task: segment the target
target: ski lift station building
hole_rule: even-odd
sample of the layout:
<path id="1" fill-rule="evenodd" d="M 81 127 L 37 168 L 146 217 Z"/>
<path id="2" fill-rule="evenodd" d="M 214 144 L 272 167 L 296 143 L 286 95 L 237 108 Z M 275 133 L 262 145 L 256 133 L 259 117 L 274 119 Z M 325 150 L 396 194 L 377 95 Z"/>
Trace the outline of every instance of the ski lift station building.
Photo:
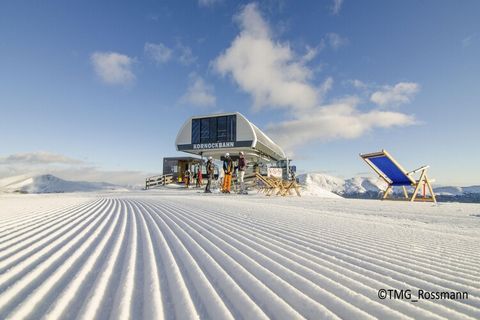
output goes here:
<path id="1" fill-rule="evenodd" d="M 236 112 L 232 113 L 226 113 L 203 116 L 194 116 L 189 118 L 182 126 L 176 138 L 176 150 L 204 157 L 212 156 L 215 159 L 221 159 L 227 151 L 234 159 L 240 151 L 243 151 L 247 160 L 258 163 L 273 162 L 287 162 L 285 152 L 263 132 L 240 113 Z"/>
<path id="2" fill-rule="evenodd" d="M 239 151 L 243 151 L 248 163 L 253 166 L 247 167 L 247 171 L 253 172 L 256 167 L 261 174 L 268 172 L 268 168 L 274 168 L 281 169 L 281 176 L 289 177 L 291 170 L 295 171 L 295 166 L 290 167 L 290 160 L 286 158 L 285 152 L 263 132 L 240 113 L 234 112 L 190 117 L 183 125 L 176 136 L 176 150 L 188 153 L 194 156 L 174 157 L 163 157 L 163 176 L 170 175 L 174 181 L 182 182 L 186 171 L 196 172 L 195 168 L 201 168 L 204 163 L 203 157 L 211 157 L 217 160 L 223 160 L 225 153 L 229 153 L 234 161 L 238 160 Z M 154 176 L 146 179 L 157 181 L 160 176 Z"/>

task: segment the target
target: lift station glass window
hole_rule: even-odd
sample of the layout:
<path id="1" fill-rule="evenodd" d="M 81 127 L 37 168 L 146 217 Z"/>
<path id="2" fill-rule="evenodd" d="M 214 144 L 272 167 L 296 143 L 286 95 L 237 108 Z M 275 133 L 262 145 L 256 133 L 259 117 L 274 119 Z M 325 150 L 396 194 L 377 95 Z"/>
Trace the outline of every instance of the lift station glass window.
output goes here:
<path id="1" fill-rule="evenodd" d="M 192 119 L 192 140 L 191 138 L 193 144 L 202 143 L 206 143 L 227 142 L 236 141 L 236 115 L 230 115 L 226 116 L 221 116 L 197 119 Z"/>

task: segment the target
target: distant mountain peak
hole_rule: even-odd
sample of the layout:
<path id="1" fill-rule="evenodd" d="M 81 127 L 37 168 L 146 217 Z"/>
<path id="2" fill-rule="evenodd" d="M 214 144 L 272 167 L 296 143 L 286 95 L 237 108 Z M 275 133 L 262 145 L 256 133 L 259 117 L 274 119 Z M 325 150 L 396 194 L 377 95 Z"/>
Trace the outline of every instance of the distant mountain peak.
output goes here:
<path id="1" fill-rule="evenodd" d="M 379 177 L 364 177 L 358 176 L 347 179 L 336 177 L 328 174 L 312 172 L 298 175 L 299 182 L 303 185 L 305 190 L 316 190 L 317 193 L 328 192 L 344 197 L 353 198 L 377 198 L 387 187 L 386 183 Z M 451 186 L 434 187 L 434 191 L 439 198 L 443 201 L 453 201 L 476 202 L 480 195 L 480 186 L 461 187 Z M 394 193 L 402 193 L 403 191 L 400 187 L 394 188 Z"/>
<path id="2" fill-rule="evenodd" d="M 348 179 L 344 179 L 323 173 L 306 173 L 298 176 L 299 182 L 306 186 L 310 186 L 315 185 L 315 186 L 342 196 L 355 193 L 378 192 L 385 189 L 385 182 L 377 178 L 363 177 L 356 177 Z"/>

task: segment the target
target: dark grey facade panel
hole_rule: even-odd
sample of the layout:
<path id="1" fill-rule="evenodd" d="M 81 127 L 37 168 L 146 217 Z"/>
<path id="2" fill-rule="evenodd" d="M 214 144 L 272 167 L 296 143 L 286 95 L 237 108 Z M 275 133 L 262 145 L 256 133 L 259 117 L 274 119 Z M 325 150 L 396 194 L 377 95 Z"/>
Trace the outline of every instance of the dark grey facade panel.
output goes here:
<path id="1" fill-rule="evenodd" d="M 225 142 L 232 141 L 236 141 L 236 124 L 237 122 L 236 115 L 227 115 L 223 116 L 218 116 L 192 119 L 192 123 L 191 140 L 192 144 Z"/>
<path id="2" fill-rule="evenodd" d="M 170 174 L 174 172 L 173 168 L 178 164 L 178 160 L 176 159 L 168 159 L 164 158 L 163 161 L 163 174 Z"/>
<path id="3" fill-rule="evenodd" d="M 191 139 L 192 143 L 199 143 L 200 141 L 201 127 L 201 123 L 200 119 L 194 119 L 196 120 L 192 120 L 192 134 Z"/>

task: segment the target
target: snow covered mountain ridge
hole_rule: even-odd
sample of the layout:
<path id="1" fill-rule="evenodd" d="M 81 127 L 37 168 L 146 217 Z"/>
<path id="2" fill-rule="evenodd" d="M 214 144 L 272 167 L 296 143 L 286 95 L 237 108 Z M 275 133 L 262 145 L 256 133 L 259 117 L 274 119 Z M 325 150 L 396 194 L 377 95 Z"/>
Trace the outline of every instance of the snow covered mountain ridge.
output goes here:
<path id="1" fill-rule="evenodd" d="M 298 175 L 299 182 L 302 186 L 302 194 L 320 197 L 333 198 L 345 197 L 346 198 L 378 198 L 380 194 L 386 187 L 385 182 L 379 178 L 369 177 L 356 177 L 345 179 L 322 173 L 312 173 Z M 101 182 L 70 181 L 61 179 L 50 174 L 32 176 L 24 175 L 0 179 L 0 192 L 13 193 L 53 193 L 76 192 L 107 191 L 127 191 L 127 188 L 109 183 Z M 433 187 L 439 201 L 480 202 L 480 186 L 461 187 L 449 186 Z M 402 192 L 399 188 L 396 192 Z"/>
<path id="2" fill-rule="evenodd" d="M 383 192 L 386 188 L 386 184 L 381 178 L 363 177 L 357 177 L 346 179 L 341 178 L 322 173 L 305 173 L 298 176 L 299 182 L 303 185 L 305 190 L 317 189 L 322 189 L 326 192 L 331 192 L 340 196 L 350 198 L 377 198 L 380 192 Z M 459 187 L 451 186 L 440 186 L 434 187 L 434 191 L 440 201 L 451 201 L 480 202 L 480 186 Z M 400 188 L 393 192 L 402 192 Z"/>
<path id="3" fill-rule="evenodd" d="M 19 193 L 52 193 L 75 192 L 81 192 L 102 191 L 109 190 L 126 191 L 127 189 L 123 187 L 108 183 L 102 182 L 69 181 L 68 180 L 64 180 L 50 174 L 45 174 L 41 175 L 36 175 L 32 176 L 24 175 L 0 179 L 0 192 L 6 192 L 10 193 L 14 192 Z"/>
<path id="4" fill-rule="evenodd" d="M 372 192 L 378 192 L 386 188 L 386 184 L 381 180 L 377 178 L 363 177 L 356 177 L 348 179 L 344 179 L 321 173 L 307 173 L 298 176 L 299 182 L 307 188 L 313 185 L 342 196 L 352 194 Z"/>

